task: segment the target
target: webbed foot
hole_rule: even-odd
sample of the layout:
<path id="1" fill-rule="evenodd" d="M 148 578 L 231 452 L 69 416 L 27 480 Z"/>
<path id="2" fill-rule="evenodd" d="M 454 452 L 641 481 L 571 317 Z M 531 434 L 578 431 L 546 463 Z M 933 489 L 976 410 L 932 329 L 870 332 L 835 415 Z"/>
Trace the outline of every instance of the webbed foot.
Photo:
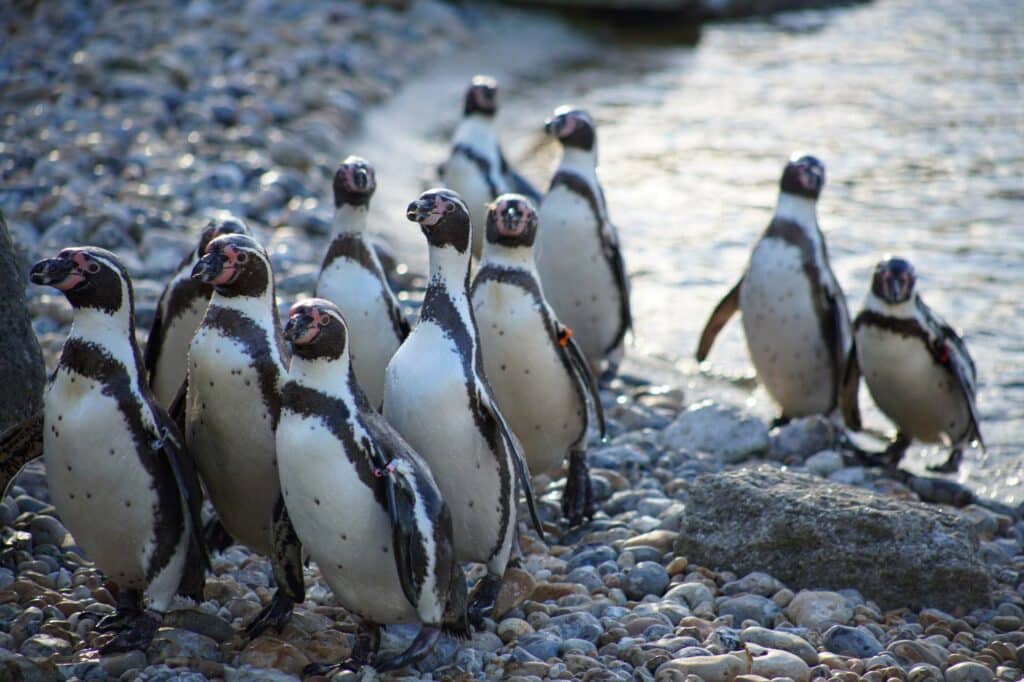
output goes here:
<path id="1" fill-rule="evenodd" d="M 262 609 L 255 619 L 246 626 L 246 634 L 250 639 L 257 637 L 271 627 L 279 632 L 289 620 L 294 606 L 294 601 L 279 588 L 275 593 L 270 603 Z"/>

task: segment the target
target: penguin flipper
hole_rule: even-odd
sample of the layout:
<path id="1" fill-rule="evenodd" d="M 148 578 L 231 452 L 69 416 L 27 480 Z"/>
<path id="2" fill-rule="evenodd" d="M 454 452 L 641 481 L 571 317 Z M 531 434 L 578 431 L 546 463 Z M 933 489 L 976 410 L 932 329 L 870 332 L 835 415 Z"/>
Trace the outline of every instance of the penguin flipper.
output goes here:
<path id="1" fill-rule="evenodd" d="M 967 435 L 972 435 L 978 442 L 983 451 L 987 449 L 980 431 L 980 422 L 976 402 L 976 372 L 974 364 L 963 341 L 948 324 L 941 323 L 940 330 L 940 335 L 933 344 L 933 353 L 936 361 L 947 369 L 953 376 L 966 403 L 970 421 L 970 430 Z"/>
<path id="2" fill-rule="evenodd" d="M 185 434 L 186 412 L 186 405 L 188 386 L 188 377 L 187 373 L 183 381 L 167 409 L 167 413 L 170 419 L 175 425 L 181 434 Z"/>
<path id="3" fill-rule="evenodd" d="M 848 351 L 845 347 L 846 340 L 851 338 L 850 325 L 842 291 L 827 285 L 823 287 L 824 310 L 819 312 L 825 340 L 832 362 L 834 391 L 832 409 L 840 402 L 847 366 Z"/>
<path id="4" fill-rule="evenodd" d="M 843 380 L 839 395 L 839 403 L 846 425 L 854 431 L 861 431 L 862 425 L 859 404 L 859 387 L 861 375 L 856 350 L 856 345 L 854 341 L 846 359 Z"/>
<path id="5" fill-rule="evenodd" d="M 633 326 L 628 275 L 619 242 L 615 235 L 613 226 L 606 224 L 606 229 L 601 229 L 602 249 L 605 257 L 611 268 L 616 283 L 616 287 L 620 294 L 620 328 L 614 340 L 605 351 L 606 356 L 615 350 L 621 343 L 627 332 L 632 331 Z"/>
<path id="6" fill-rule="evenodd" d="M 153 322 L 148 335 L 143 358 L 144 365 L 148 382 L 152 387 L 155 377 L 155 373 L 164 338 L 163 322 L 162 318 L 163 302 L 168 295 L 169 285 L 161 295 L 158 301 Z"/>
<path id="7" fill-rule="evenodd" d="M 17 475 L 25 465 L 43 454 L 44 413 L 42 409 L 38 411 L 19 423 L 12 425 L 0 435 L 0 493 L 6 495 L 8 488 Z"/>
<path id="8" fill-rule="evenodd" d="M 419 605 L 419 592 L 414 575 L 413 565 L 416 546 L 419 542 L 415 514 L 415 489 L 413 484 L 399 468 L 388 467 L 383 474 L 387 499 L 388 509 L 391 521 L 395 561 L 401 585 L 406 598 L 415 609 Z"/>
<path id="9" fill-rule="evenodd" d="M 709 318 L 701 335 L 696 354 L 697 362 L 704 362 L 718 334 L 733 315 L 739 310 L 740 298 L 740 291 L 745 277 L 742 277 L 717 305 Z"/>
<path id="10" fill-rule="evenodd" d="M 570 330 L 559 322 L 555 322 L 557 337 L 556 341 L 559 349 L 568 359 L 575 379 L 582 392 L 589 396 L 597 421 L 599 433 L 602 439 L 606 437 L 606 424 L 604 410 L 600 398 L 599 388 L 596 380 L 582 351 L 573 337 Z"/>
<path id="11" fill-rule="evenodd" d="M 543 541 L 545 537 L 543 528 L 537 508 L 528 467 L 521 446 L 502 415 L 495 407 L 489 396 L 481 395 L 479 399 L 481 406 L 498 426 L 500 447 L 504 448 L 513 461 L 516 468 L 516 472 L 521 484 L 533 526 Z"/>
<path id="12" fill-rule="evenodd" d="M 526 196 L 537 206 L 540 202 L 542 198 L 540 191 L 527 179 L 510 166 L 504 156 L 503 152 L 499 147 L 498 151 L 499 155 L 500 171 L 510 191 Z"/>
<path id="13" fill-rule="evenodd" d="M 161 433 L 157 434 L 154 442 L 167 460 L 175 478 L 178 488 L 187 508 L 192 529 L 191 538 L 195 557 L 199 559 L 204 569 L 211 569 L 208 549 L 204 541 L 202 514 L 203 493 L 197 468 L 194 460 L 186 446 L 181 432 L 176 425 L 159 407 L 154 405 L 154 416 Z"/>

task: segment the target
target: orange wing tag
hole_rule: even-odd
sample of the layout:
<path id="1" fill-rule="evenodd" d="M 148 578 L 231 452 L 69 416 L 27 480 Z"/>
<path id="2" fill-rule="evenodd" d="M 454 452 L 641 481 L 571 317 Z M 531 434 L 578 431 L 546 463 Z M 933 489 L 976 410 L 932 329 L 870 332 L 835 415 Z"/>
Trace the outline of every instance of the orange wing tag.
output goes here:
<path id="1" fill-rule="evenodd" d="M 567 327 L 563 327 L 560 331 L 558 335 L 558 342 L 560 346 L 564 348 L 568 345 L 569 341 L 572 336 L 572 330 Z"/>

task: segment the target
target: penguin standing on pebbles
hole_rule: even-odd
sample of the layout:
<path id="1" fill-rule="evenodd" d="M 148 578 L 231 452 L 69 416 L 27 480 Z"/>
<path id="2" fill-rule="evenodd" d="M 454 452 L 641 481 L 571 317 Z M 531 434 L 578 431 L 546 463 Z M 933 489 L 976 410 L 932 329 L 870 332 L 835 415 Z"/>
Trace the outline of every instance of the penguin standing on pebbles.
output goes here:
<path id="1" fill-rule="evenodd" d="M 118 585 L 118 614 L 100 621 L 99 630 L 120 630 L 102 653 L 147 648 L 177 592 L 201 602 L 208 557 L 199 531 L 202 494 L 197 473 L 183 445 L 181 433 L 155 399 L 147 383 L 135 337 L 133 288 L 126 270 L 113 254 L 97 247 L 65 248 L 57 257 L 41 261 L 31 269 L 30 281 L 61 290 L 74 308 L 73 325 L 46 391 L 40 425 L 51 501 L 80 546 L 107 577 Z"/>
<path id="2" fill-rule="evenodd" d="M 418 323 L 387 367 L 383 411 L 385 418 L 428 463 L 451 510 L 457 560 L 481 562 L 487 565 L 487 574 L 473 594 L 470 614 L 475 623 L 492 607 L 516 539 L 517 476 L 522 487 L 536 530 L 542 533 L 533 498 L 529 475 L 520 445 L 498 409 L 484 374 L 478 334 L 468 292 L 470 223 L 468 209 L 456 193 L 435 188 L 423 193 L 407 209 L 408 220 L 419 223 L 429 243 L 430 273 Z"/>
<path id="3" fill-rule="evenodd" d="M 357 647 L 348 663 L 355 666 L 371 663 L 380 672 L 408 666 L 430 651 L 442 630 L 467 637 L 465 577 L 454 557 L 450 512 L 425 462 L 392 428 L 365 397 L 348 356 L 348 329 L 338 308 L 324 299 L 306 299 L 292 307 L 284 333 L 293 350 L 288 383 L 284 385 L 277 444 L 282 491 L 296 530 L 341 605 L 360 619 Z M 386 660 L 374 660 L 381 624 L 422 622 L 422 630 L 405 652 Z"/>
<path id="4" fill-rule="evenodd" d="M 875 403 L 898 427 L 897 437 L 884 454 L 885 465 L 892 467 L 897 465 L 913 439 L 931 443 L 944 442 L 951 444 L 952 449 L 946 463 L 929 469 L 940 472 L 956 472 L 960 464 L 964 445 L 975 439 L 984 449 L 975 400 L 977 382 L 975 366 L 961 337 L 923 302 L 915 288 L 916 278 L 913 266 L 903 258 L 889 258 L 877 264 L 864 307 L 854 322 L 855 344 L 850 353 L 842 407 L 848 415 L 857 414 L 857 380 L 862 373 Z"/>
<path id="5" fill-rule="evenodd" d="M 586 462 L 585 442 L 589 423 L 588 401 L 592 404 L 602 438 L 604 434 L 604 415 L 596 382 L 569 328 L 561 325 L 544 298 L 535 268 L 532 248 L 537 232 L 537 214 L 527 197 L 508 194 L 500 196 L 488 211 L 483 261 L 473 283 L 472 300 L 479 331 L 485 370 L 503 415 L 524 447 L 525 456 L 532 474 L 555 472 L 567 458 L 569 467 L 562 505 L 564 514 L 573 526 L 594 514 L 593 497 Z"/>
<path id="6" fill-rule="evenodd" d="M 229 534 L 255 551 L 270 557 L 278 588 L 272 601 L 246 629 L 252 637 L 269 627 L 280 628 L 290 616 L 294 603 L 304 600 L 301 547 L 290 522 L 280 489 L 274 437 L 281 411 L 281 383 L 286 373 L 282 332 L 276 306 L 272 267 L 264 249 L 252 237 L 237 234 L 218 237 L 207 245 L 205 254 L 196 264 L 192 275 L 215 289 L 202 322 L 190 345 L 188 374 L 184 404 L 184 432 L 215 509 Z"/>
<path id="7" fill-rule="evenodd" d="M 151 387 L 161 405 L 168 410 L 186 375 L 189 344 L 204 315 L 213 290 L 211 286 L 191 277 L 194 266 L 203 255 L 206 247 L 214 238 L 226 234 L 252 234 L 245 223 L 236 217 L 211 220 L 200 235 L 197 248 L 186 256 L 159 299 L 154 320 L 146 344 L 144 360 Z"/>
<path id="8" fill-rule="evenodd" d="M 536 251 L 537 267 L 546 297 L 560 320 L 571 328 L 579 345 L 596 374 L 605 367 L 604 377 L 614 375 L 622 358 L 624 336 L 632 326 L 629 283 L 616 229 L 609 219 L 603 192 L 596 174 L 597 158 L 596 131 L 593 121 L 586 111 L 561 106 L 546 124 L 546 131 L 562 144 L 563 154 L 547 195 L 540 204 L 538 241 Z"/>
<path id="9" fill-rule="evenodd" d="M 391 289 L 366 230 L 366 220 L 370 201 L 376 189 L 375 172 L 369 162 L 359 157 L 351 156 L 344 160 L 335 174 L 333 186 L 336 211 L 334 236 L 322 263 L 316 291 L 317 296 L 333 302 L 352 323 L 348 339 L 352 364 L 356 377 L 373 406 L 379 407 L 383 397 L 384 372 L 390 359 L 409 333 L 409 326 Z"/>
<path id="10" fill-rule="evenodd" d="M 522 193 L 538 203 L 542 195 L 535 187 L 508 164 L 501 149 L 495 126 L 498 101 L 498 84 L 493 78 L 478 75 L 473 78 L 465 94 L 462 120 L 456 129 L 450 157 L 439 168 L 442 183 L 460 195 L 469 209 L 472 227 L 472 251 L 474 258 L 480 259 L 483 242 L 483 229 L 488 204 L 501 194 L 508 192 Z"/>
<path id="11" fill-rule="evenodd" d="M 815 156 L 793 156 L 784 169 L 775 215 L 753 250 L 746 272 L 714 310 L 703 331 L 696 355 L 698 362 L 704 361 L 719 331 L 736 311 L 740 309 L 748 350 L 759 379 L 782 412 L 775 424 L 783 424 L 794 418 L 832 412 L 838 405 L 845 361 L 852 342 L 852 329 L 843 292 L 831 269 L 824 237 L 818 226 L 815 206 L 825 182 L 825 167 Z M 859 429 L 859 415 L 849 414 L 848 424 Z"/>

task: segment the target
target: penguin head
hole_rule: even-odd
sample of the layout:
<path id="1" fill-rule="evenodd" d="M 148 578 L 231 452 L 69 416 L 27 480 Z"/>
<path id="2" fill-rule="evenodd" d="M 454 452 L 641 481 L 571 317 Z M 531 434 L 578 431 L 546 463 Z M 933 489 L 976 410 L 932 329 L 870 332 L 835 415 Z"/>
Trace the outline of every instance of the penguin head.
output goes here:
<path id="1" fill-rule="evenodd" d="M 118 312 L 126 302 L 132 304 L 132 290 L 130 276 L 118 258 L 112 253 L 102 248 L 85 246 L 64 249 L 55 257 L 39 261 L 31 268 L 29 278 L 34 284 L 51 286 L 61 291 L 75 309 L 90 308 L 112 315 Z"/>
<path id="2" fill-rule="evenodd" d="M 531 247 L 534 243 L 537 231 L 538 219 L 536 210 L 528 198 L 522 195 L 509 193 L 500 196 L 488 206 L 486 229 L 486 239 L 490 243 L 511 247 Z"/>
<path id="3" fill-rule="evenodd" d="M 200 259 L 206 251 L 208 244 L 214 239 L 223 235 L 230 234 L 238 234 L 251 235 L 251 232 L 247 225 L 239 218 L 230 214 L 224 217 L 211 219 L 201 233 L 196 253 Z"/>
<path id="4" fill-rule="evenodd" d="M 565 105 L 556 109 L 552 117 L 545 122 L 545 131 L 560 141 L 564 147 L 592 151 L 596 142 L 596 129 L 592 118 L 586 111 Z"/>
<path id="5" fill-rule="evenodd" d="M 322 359 L 335 360 L 347 354 L 347 327 L 341 312 L 333 302 L 319 298 L 306 298 L 295 303 L 290 310 L 284 330 L 284 336 L 292 347 L 293 355 L 308 360 Z"/>
<path id="6" fill-rule="evenodd" d="M 912 264 L 907 260 L 896 257 L 890 257 L 878 263 L 873 274 L 871 289 L 873 294 L 889 304 L 898 304 L 908 301 L 913 296 L 916 283 L 916 275 Z"/>
<path id="7" fill-rule="evenodd" d="M 470 236 L 470 217 L 466 205 L 458 194 L 448 189 L 436 188 L 424 192 L 408 206 L 406 215 L 408 220 L 419 223 L 431 246 L 443 247 L 449 245 L 453 246 L 458 252 L 463 253 L 468 249 Z"/>
<path id="8" fill-rule="evenodd" d="M 242 296 L 261 296 L 272 284 L 272 268 L 268 257 L 262 246 L 249 235 L 239 234 L 227 234 L 213 239 L 207 246 L 203 256 L 196 264 L 191 274 L 192 278 L 213 285 L 217 292 L 227 297 Z"/>
<path id="9" fill-rule="evenodd" d="M 359 156 L 349 155 L 339 166 L 334 176 L 333 184 L 334 202 L 336 208 L 346 205 L 365 207 L 369 205 L 370 200 L 376 189 L 376 181 L 374 168 L 370 162 Z"/>
<path id="10" fill-rule="evenodd" d="M 475 75 L 466 91 L 464 99 L 464 117 L 473 114 L 482 114 L 486 116 L 492 116 L 496 113 L 498 100 L 498 84 L 494 78 L 482 75 Z"/>
<path id="11" fill-rule="evenodd" d="M 825 183 L 825 166 L 819 159 L 810 155 L 793 154 L 786 166 L 782 175 L 780 186 L 781 191 L 811 199 L 817 199 Z"/>

